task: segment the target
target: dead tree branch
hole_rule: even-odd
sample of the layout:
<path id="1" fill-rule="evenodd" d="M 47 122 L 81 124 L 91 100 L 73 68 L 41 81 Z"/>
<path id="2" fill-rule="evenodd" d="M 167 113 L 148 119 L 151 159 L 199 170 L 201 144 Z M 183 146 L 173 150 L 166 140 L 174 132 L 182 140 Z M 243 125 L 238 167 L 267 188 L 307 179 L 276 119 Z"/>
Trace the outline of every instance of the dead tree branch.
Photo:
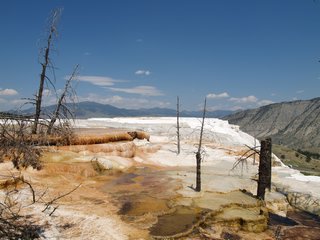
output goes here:
<path id="1" fill-rule="evenodd" d="M 233 165 L 232 169 L 229 171 L 234 171 L 240 164 L 241 166 L 241 176 L 243 176 L 243 171 L 245 165 L 247 169 L 248 162 L 247 164 L 247 161 L 248 159 L 256 154 L 260 155 L 260 151 L 256 149 L 261 146 L 259 146 L 251 147 L 247 145 L 244 145 L 249 149 L 239 157 Z"/>
<path id="2" fill-rule="evenodd" d="M 44 212 L 48 209 L 56 202 L 60 199 L 69 195 L 78 189 L 81 185 L 80 183 L 79 185 L 78 185 L 74 188 L 68 192 L 58 196 L 54 198 L 48 202 L 45 203 L 45 208 L 41 211 Z"/>
<path id="3" fill-rule="evenodd" d="M 74 69 L 72 74 L 66 82 L 65 85 L 64 89 L 58 100 L 55 110 L 51 118 L 49 125 L 48 124 L 47 134 L 51 134 L 52 132 L 53 127 L 55 123 L 58 119 L 60 120 L 63 118 L 65 122 L 68 119 L 74 119 L 74 112 L 70 110 L 69 106 L 67 104 L 67 97 L 70 96 L 72 100 L 74 92 L 71 84 L 72 82 L 75 78 L 76 77 L 79 66 L 80 65 L 76 65 Z"/>

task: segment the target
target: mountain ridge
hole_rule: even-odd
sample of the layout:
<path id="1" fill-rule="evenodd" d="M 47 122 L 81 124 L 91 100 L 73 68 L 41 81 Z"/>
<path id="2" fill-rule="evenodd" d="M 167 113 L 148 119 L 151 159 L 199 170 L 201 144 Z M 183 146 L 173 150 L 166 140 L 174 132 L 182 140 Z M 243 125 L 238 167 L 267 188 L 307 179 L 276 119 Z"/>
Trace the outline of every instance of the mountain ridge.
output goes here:
<path id="1" fill-rule="evenodd" d="M 224 117 L 222 118 L 228 121 L 232 124 L 240 125 L 240 129 L 250 134 L 259 138 L 271 137 L 275 143 L 282 144 L 296 149 L 301 148 L 312 151 L 320 152 L 320 97 L 319 97 L 308 100 L 301 100 L 277 103 L 272 104 L 260 107 L 260 108 L 244 110 Z"/>
<path id="2" fill-rule="evenodd" d="M 103 104 L 95 102 L 89 101 L 84 101 L 75 104 L 75 114 L 76 118 L 85 119 L 85 118 L 122 117 L 141 117 L 145 116 L 162 117 L 172 117 L 176 116 L 176 109 L 153 107 L 155 108 L 148 108 L 132 109 L 120 108 L 113 106 L 109 104 Z M 214 111 L 207 111 L 205 116 L 212 118 L 221 118 L 233 112 L 234 111 L 222 110 L 218 110 Z M 204 111 L 193 111 L 183 110 L 179 112 L 181 117 L 201 117 Z M 51 105 L 43 107 L 43 111 L 42 117 L 45 118 L 48 116 L 48 113 L 52 113 L 56 105 Z M 18 113 L 27 114 L 34 114 L 34 108 L 29 108 Z M 14 111 L 10 111 L 10 113 L 17 113 Z"/>

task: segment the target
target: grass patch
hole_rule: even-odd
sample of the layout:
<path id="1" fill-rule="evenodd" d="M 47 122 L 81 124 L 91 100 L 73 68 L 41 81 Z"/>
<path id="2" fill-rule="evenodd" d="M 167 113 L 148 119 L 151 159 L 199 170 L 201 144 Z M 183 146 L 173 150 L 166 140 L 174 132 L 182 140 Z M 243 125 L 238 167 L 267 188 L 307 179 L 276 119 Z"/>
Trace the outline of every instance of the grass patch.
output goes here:
<path id="1" fill-rule="evenodd" d="M 273 153 L 277 155 L 281 160 L 284 164 L 300 171 L 304 174 L 307 175 L 311 175 L 320 176 L 320 160 L 312 158 L 309 157 L 305 155 L 287 147 L 281 145 L 273 144 Z"/>

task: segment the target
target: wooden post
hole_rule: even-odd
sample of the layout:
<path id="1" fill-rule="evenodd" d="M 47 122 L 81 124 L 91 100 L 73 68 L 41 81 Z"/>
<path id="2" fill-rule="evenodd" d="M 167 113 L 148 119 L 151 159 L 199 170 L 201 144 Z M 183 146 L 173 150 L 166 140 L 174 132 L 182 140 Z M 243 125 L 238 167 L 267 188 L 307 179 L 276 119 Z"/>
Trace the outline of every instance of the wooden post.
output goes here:
<path id="1" fill-rule="evenodd" d="M 259 170 L 259 177 L 258 182 L 257 197 L 264 200 L 265 196 L 265 190 L 266 188 L 271 189 L 271 163 L 272 145 L 271 138 L 267 138 L 267 139 L 261 141 L 260 157 Z"/>
<path id="2" fill-rule="evenodd" d="M 180 115 L 179 110 L 179 98 L 177 95 L 177 154 L 180 154 L 180 133 L 179 118 L 179 113 Z"/>

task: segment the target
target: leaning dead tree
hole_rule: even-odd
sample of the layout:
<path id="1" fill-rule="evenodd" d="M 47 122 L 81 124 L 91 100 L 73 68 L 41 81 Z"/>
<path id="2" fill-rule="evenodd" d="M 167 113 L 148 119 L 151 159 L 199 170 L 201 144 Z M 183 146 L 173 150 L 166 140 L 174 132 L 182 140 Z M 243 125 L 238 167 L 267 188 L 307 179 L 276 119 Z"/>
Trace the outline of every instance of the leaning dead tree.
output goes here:
<path id="1" fill-rule="evenodd" d="M 203 130 L 205 118 L 206 110 L 206 99 L 205 97 L 204 105 L 202 121 L 201 125 L 200 136 L 198 150 L 196 153 L 196 184 L 195 191 L 200 192 L 201 190 L 201 162 L 202 158 L 201 153 L 202 146 Z"/>
<path id="2" fill-rule="evenodd" d="M 180 126 L 179 119 L 180 117 L 179 114 L 180 116 L 179 103 L 180 105 L 179 100 L 179 96 L 177 96 L 177 154 L 180 154 Z"/>
<path id="3" fill-rule="evenodd" d="M 76 65 L 71 76 L 68 79 L 65 84 L 65 86 L 59 98 L 55 109 L 51 117 L 51 119 L 48 125 L 47 134 L 51 135 L 54 125 L 58 119 L 60 121 L 63 121 L 64 124 L 65 122 L 69 120 L 75 118 L 74 113 L 74 112 L 70 107 L 75 98 L 76 94 L 73 87 L 72 86 L 72 82 L 76 77 L 79 66 L 80 65 Z M 68 105 L 68 101 L 69 99 L 69 103 Z"/>
<path id="4" fill-rule="evenodd" d="M 45 84 L 48 83 L 54 86 L 52 81 L 51 80 L 48 76 L 47 72 L 48 68 L 51 68 L 54 72 L 54 68 L 52 67 L 52 63 L 50 59 L 50 52 L 52 49 L 54 41 L 58 34 L 57 28 L 58 22 L 60 18 L 62 10 L 63 9 L 57 9 L 53 10 L 49 18 L 48 25 L 49 32 L 46 40 L 46 44 L 43 50 L 43 59 L 41 62 L 42 70 L 41 70 L 39 86 L 38 91 L 33 102 L 34 105 L 35 103 L 35 113 L 33 126 L 32 131 L 33 134 L 37 134 L 38 128 L 41 112 L 43 93 Z"/>

